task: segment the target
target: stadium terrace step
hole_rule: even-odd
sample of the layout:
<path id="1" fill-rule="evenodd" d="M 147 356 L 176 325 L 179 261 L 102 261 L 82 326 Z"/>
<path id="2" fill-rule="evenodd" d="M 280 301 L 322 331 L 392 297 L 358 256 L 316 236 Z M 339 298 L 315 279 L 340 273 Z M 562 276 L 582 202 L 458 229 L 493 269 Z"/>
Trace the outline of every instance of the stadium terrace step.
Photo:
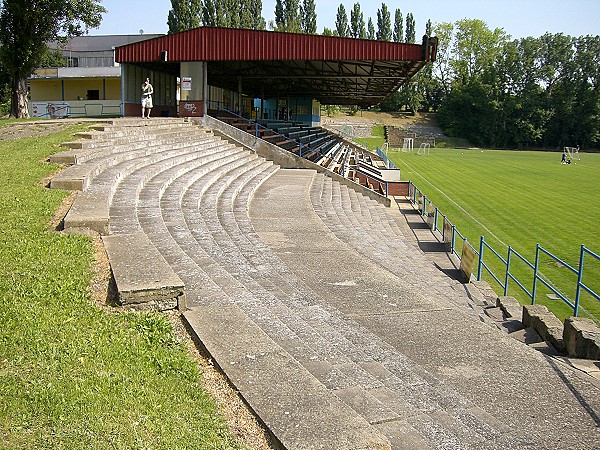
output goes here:
<path id="1" fill-rule="evenodd" d="M 277 439 L 287 449 L 322 449 L 331 448 L 364 450 L 371 449 L 390 449 L 390 442 L 363 418 L 346 405 L 319 382 L 303 367 L 271 339 L 238 307 L 233 305 L 224 307 L 200 306 L 184 313 L 184 317 L 197 343 L 203 347 L 222 368 L 235 388 L 241 392 L 246 400 Z"/>
<path id="2" fill-rule="evenodd" d="M 101 131 L 105 131 L 117 128 L 129 127 L 133 128 L 146 127 L 165 127 L 188 126 L 190 122 L 185 118 L 171 118 L 153 117 L 150 119 L 127 117 L 128 118 L 115 119 L 111 121 L 106 121 L 91 128 Z"/>
<path id="3" fill-rule="evenodd" d="M 160 141 L 154 140 L 149 143 L 141 141 L 132 147 L 130 143 L 127 147 L 108 147 L 104 150 L 90 154 L 83 155 L 77 158 L 78 163 L 60 172 L 51 179 L 50 187 L 54 189 L 77 190 L 85 190 L 92 179 L 100 173 L 121 162 L 155 154 L 168 150 L 180 148 L 186 144 L 191 150 L 193 147 L 218 138 L 202 137 L 200 139 L 187 141 L 177 138 L 170 139 L 167 141 Z"/>
<path id="4" fill-rule="evenodd" d="M 61 143 L 62 146 L 72 149 L 93 149 L 108 146 L 117 146 L 124 145 L 140 141 L 157 140 L 163 140 L 169 138 L 176 138 L 188 136 L 192 133 L 199 131 L 190 126 L 173 129 L 167 128 L 159 130 L 154 128 L 145 130 L 145 133 L 127 133 L 125 129 L 120 131 L 121 136 L 114 136 L 116 133 L 111 133 L 113 136 L 104 136 L 93 139 L 87 139 L 83 138 L 76 141 Z"/>
<path id="5" fill-rule="evenodd" d="M 344 250 L 323 245 L 317 225 L 302 222 L 311 216 L 306 210 L 296 213 L 282 195 L 292 186 L 298 186 L 296 176 L 286 180 L 281 172 L 259 188 L 250 209 L 254 227 L 290 270 L 302 274 L 302 279 L 319 294 L 324 302 L 336 306 L 346 319 L 335 327 L 338 332 L 347 329 L 353 319 L 362 325 L 346 335 L 350 341 L 358 343 L 386 370 L 377 369 L 384 387 L 364 386 L 366 393 L 353 386 L 338 385 L 340 396 L 348 405 L 355 405 L 373 424 L 373 411 L 386 412 L 369 394 L 401 418 L 374 423 L 399 448 L 409 445 L 401 431 L 404 423 L 411 426 L 411 437 L 434 448 L 444 445 L 453 448 L 526 448 L 532 445 L 569 447 L 560 433 L 548 421 L 527 421 L 528 413 L 502 394 L 508 390 L 517 396 L 527 395 L 528 400 L 538 405 L 535 410 L 558 421 L 567 420 L 555 403 L 553 396 L 564 388 L 562 365 L 558 376 L 553 362 L 540 359 L 526 347 L 517 345 L 495 329 L 479 323 L 478 318 L 465 311 L 466 295 L 460 288 L 439 274 L 414 244 L 389 251 L 388 246 L 397 240 L 393 235 L 379 231 L 394 212 L 371 202 L 319 175 L 315 177 L 310 189 L 311 202 L 323 223 L 336 237 L 363 256 L 360 260 L 351 258 Z M 347 367 L 328 359 L 308 370 L 323 381 L 341 379 L 332 377 L 335 372 L 351 373 Z M 386 290 L 384 278 L 371 290 L 364 273 L 377 275 L 386 272 L 397 277 L 397 289 Z M 510 371 L 512 381 L 491 387 L 485 380 L 493 367 L 501 374 Z M 592 443 L 597 433 L 588 427 L 594 423 L 583 411 L 578 417 L 587 421 L 585 439 Z M 597 390 L 580 378 L 576 383 L 589 401 Z M 482 376 L 455 373 L 467 368 L 486 367 Z M 552 397 L 542 393 L 537 389 L 546 383 L 554 385 Z M 582 407 L 568 392 L 560 398 L 576 408 Z M 369 332 L 381 336 L 393 349 L 377 342 Z M 463 352 L 459 343 L 465 338 L 469 351 Z M 363 216 L 362 225 L 354 220 L 351 215 Z M 362 262 L 372 260 L 377 270 Z M 575 372 L 569 372 L 570 382 L 577 378 Z M 312 237 L 303 236 L 306 229 L 311 229 Z M 351 352 L 344 347 L 344 354 L 350 359 Z M 397 227 L 395 233 L 411 231 Z M 318 273 L 312 267 L 327 268 Z M 414 400 L 432 403 L 416 405 Z M 369 302 L 361 301 L 363 291 Z M 319 246 L 308 246 L 308 239 Z M 301 261 L 312 261 L 310 267 Z"/>
<path id="6" fill-rule="evenodd" d="M 103 241 L 108 257 L 114 282 L 118 293 L 118 302 L 123 306 L 154 307 L 160 310 L 175 309 L 185 310 L 184 284 L 144 233 L 127 235 L 102 236 Z"/>
<path id="7" fill-rule="evenodd" d="M 158 171 L 153 171 L 154 167 L 146 167 L 145 169 L 127 178 L 119 187 L 113 199 L 111 207 L 111 232 L 125 233 L 139 229 L 135 208 L 142 190 L 146 184 L 144 178 L 148 177 L 148 180 L 152 180 L 152 175 L 158 174 Z M 250 159 L 256 159 L 256 157 L 238 148 L 233 147 L 230 151 L 221 151 L 218 156 L 209 161 L 193 161 L 188 164 L 176 165 L 170 168 L 166 180 L 162 176 L 163 184 L 155 183 L 150 184 L 144 194 L 146 199 L 152 192 L 158 199 L 175 181 L 188 176 L 197 177 L 204 173 L 217 174 L 221 171 L 225 170 L 233 164 L 239 164 Z M 156 164 L 156 169 L 160 169 L 160 164 Z"/>
<path id="8" fill-rule="evenodd" d="M 106 134 L 118 134 L 118 136 L 103 136 L 105 132 L 98 132 L 100 137 L 89 139 L 81 139 L 78 141 L 61 144 L 67 146 L 71 149 L 51 155 L 49 159 L 52 162 L 62 164 L 75 164 L 107 154 L 111 154 L 136 149 L 143 148 L 148 145 L 149 141 L 153 144 L 160 143 L 193 141 L 213 137 L 212 133 L 200 128 L 189 126 L 186 129 L 178 129 L 174 130 L 166 128 L 162 130 L 148 130 L 144 133 L 131 133 L 136 128 L 120 128 L 118 132 L 112 133 L 106 132 Z"/>
<path id="9" fill-rule="evenodd" d="M 169 165 L 171 171 L 181 172 L 194 169 L 213 160 L 224 158 L 233 147 L 220 141 L 209 141 L 202 145 L 191 148 L 185 147 L 156 154 L 152 157 L 145 157 L 126 161 L 113 167 L 107 173 L 98 175 L 91 186 L 86 191 L 79 193 L 64 220 L 64 228 L 89 228 L 101 234 L 107 234 L 110 230 L 119 228 L 109 227 L 109 206 L 113 201 L 113 195 L 122 179 L 126 180 L 121 188 L 130 198 L 129 203 L 135 205 L 136 196 L 144 182 L 155 173 L 164 172 L 164 167 Z M 126 186 L 137 171 L 137 178 L 140 173 L 144 175 L 139 185 L 129 190 Z M 132 205 L 129 211 L 136 213 Z"/>
<path id="10" fill-rule="evenodd" d="M 73 149 L 57 153 L 50 158 L 51 162 L 66 164 L 79 164 L 106 156 L 129 152 L 135 150 L 157 148 L 162 145 L 170 145 L 173 149 L 187 142 L 190 145 L 212 139 L 214 136 L 203 134 L 192 134 L 194 133 L 183 136 L 169 136 L 168 138 L 156 139 L 144 138 L 134 140 L 126 144 L 116 145 L 107 144 L 88 149 Z"/>

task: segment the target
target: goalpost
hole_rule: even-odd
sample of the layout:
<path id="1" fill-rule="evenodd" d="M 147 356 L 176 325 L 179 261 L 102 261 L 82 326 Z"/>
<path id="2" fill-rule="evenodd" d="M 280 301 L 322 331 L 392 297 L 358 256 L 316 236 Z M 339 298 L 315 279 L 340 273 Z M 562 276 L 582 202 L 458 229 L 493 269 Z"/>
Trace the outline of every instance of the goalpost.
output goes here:
<path id="1" fill-rule="evenodd" d="M 573 161 L 580 161 L 579 151 L 579 147 L 564 147 L 564 151 L 567 156 L 568 160 Z"/>
<path id="2" fill-rule="evenodd" d="M 404 138 L 403 143 L 402 151 L 406 153 L 412 153 L 414 146 L 414 142 L 413 138 Z"/>
<path id="3" fill-rule="evenodd" d="M 430 151 L 430 143 L 421 143 L 419 149 L 417 153 L 419 155 L 428 155 Z"/>

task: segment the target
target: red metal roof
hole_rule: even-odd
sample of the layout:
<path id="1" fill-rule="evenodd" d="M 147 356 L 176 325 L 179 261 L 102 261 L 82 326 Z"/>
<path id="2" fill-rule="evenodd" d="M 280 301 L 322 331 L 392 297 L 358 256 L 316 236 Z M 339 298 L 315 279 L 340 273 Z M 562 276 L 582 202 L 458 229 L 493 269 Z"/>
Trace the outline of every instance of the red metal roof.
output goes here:
<path id="1" fill-rule="evenodd" d="M 274 96 L 310 96 L 326 104 L 355 104 L 363 107 L 378 104 L 418 72 L 426 63 L 435 59 L 437 38 L 424 38 L 423 45 L 302 34 L 210 27 L 203 27 L 122 46 L 116 48 L 116 62 L 141 66 L 149 69 L 179 75 L 179 61 L 207 61 L 208 84 L 237 91 L 242 80 L 243 93 L 249 96 L 259 97 L 264 92 Z"/>
<path id="2" fill-rule="evenodd" d="M 422 45 L 408 44 L 304 34 L 211 27 L 201 27 L 185 31 L 123 46 L 116 48 L 116 60 L 121 63 L 132 63 L 160 61 L 161 52 L 167 51 L 169 62 L 192 61 L 307 60 L 369 60 L 392 61 L 424 61 Z M 428 55 L 432 60 L 436 55 Z"/>

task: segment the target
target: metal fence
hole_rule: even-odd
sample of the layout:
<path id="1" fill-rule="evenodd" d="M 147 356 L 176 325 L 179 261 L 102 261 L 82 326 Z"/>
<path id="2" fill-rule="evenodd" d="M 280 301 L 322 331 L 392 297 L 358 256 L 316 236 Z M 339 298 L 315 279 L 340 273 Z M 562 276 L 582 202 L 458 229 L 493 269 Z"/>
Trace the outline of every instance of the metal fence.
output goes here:
<path id="1" fill-rule="evenodd" d="M 531 301 L 533 305 L 536 301 L 538 284 L 541 283 L 549 289 L 573 310 L 573 315 L 578 317 L 582 292 L 586 292 L 596 299 L 600 301 L 600 294 L 584 283 L 584 274 L 586 257 L 600 262 L 600 255 L 581 244 L 578 267 L 574 267 L 538 244 L 536 246 L 536 255 L 533 263 L 510 246 L 508 248 L 507 257 L 503 256 L 496 250 L 481 236 L 477 249 L 470 244 L 465 236 L 463 236 L 449 220 L 413 183 L 409 181 L 409 197 L 412 203 L 416 205 L 421 215 L 425 217 L 432 231 L 440 233 L 444 242 L 448 244 L 448 251 L 456 256 L 461 262 L 465 254 L 465 247 L 474 254 L 477 261 L 476 279 L 481 280 L 484 270 L 488 273 L 502 289 L 505 296 L 509 294 L 509 288 L 511 281 L 519 287 Z M 556 284 L 541 273 L 540 266 L 540 261 L 543 254 L 570 271 L 577 277 L 574 299 L 570 299 L 565 293 L 556 288 Z M 532 284 L 531 289 L 526 288 L 524 280 L 519 280 L 514 272 L 514 262 L 515 258 L 520 261 L 532 271 Z M 490 259 L 493 255 L 503 268 L 502 273 L 495 273 L 491 266 Z"/>
<path id="2" fill-rule="evenodd" d="M 93 103 L 77 104 L 73 105 L 68 103 L 37 103 L 32 107 L 31 116 L 38 118 L 49 118 L 54 119 L 76 117 L 113 117 L 122 115 L 122 104 L 113 104 Z"/>

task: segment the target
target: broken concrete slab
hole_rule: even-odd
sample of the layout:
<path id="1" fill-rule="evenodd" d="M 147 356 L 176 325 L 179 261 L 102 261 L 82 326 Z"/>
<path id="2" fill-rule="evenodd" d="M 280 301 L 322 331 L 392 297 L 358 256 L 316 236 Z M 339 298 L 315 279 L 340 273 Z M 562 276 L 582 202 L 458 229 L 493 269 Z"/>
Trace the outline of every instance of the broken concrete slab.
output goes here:
<path id="1" fill-rule="evenodd" d="M 106 236 L 102 238 L 108 257 L 114 282 L 118 293 L 118 302 L 122 305 L 148 307 L 155 307 L 160 310 L 176 309 L 185 310 L 184 284 L 144 233 L 135 234 Z"/>

